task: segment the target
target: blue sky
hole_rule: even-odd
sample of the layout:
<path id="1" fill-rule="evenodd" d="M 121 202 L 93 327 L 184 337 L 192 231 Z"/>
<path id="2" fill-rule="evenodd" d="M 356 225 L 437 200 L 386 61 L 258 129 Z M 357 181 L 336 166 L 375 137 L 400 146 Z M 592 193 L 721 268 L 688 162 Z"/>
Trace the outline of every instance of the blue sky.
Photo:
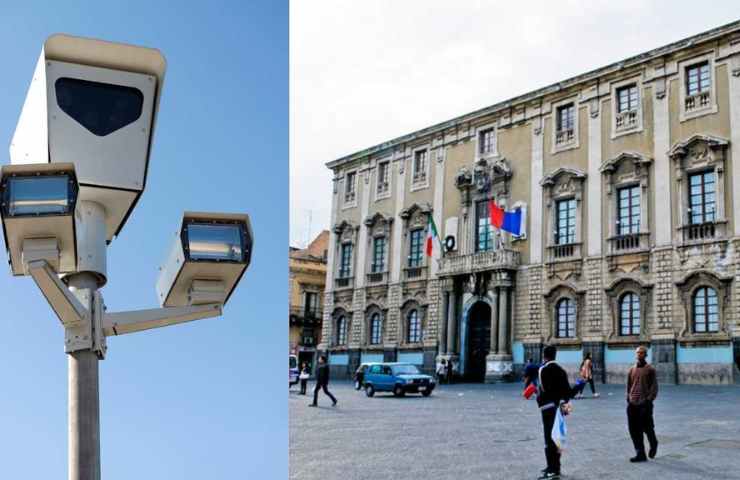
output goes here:
<path id="1" fill-rule="evenodd" d="M 100 363 L 101 444 L 102 474 L 106 480 L 140 478 L 197 479 L 286 478 L 288 456 L 286 374 L 287 328 L 286 315 L 288 219 L 288 2 L 267 0 L 244 2 L 177 2 L 119 2 L 4 2 L 0 16 L 0 50 L 4 62 L 0 79 L 0 163 L 9 163 L 8 148 L 43 41 L 52 33 L 60 32 L 159 48 L 169 61 L 145 192 L 129 221 L 107 252 L 109 281 L 103 291 L 109 311 L 157 307 L 154 285 L 158 268 L 184 210 L 247 212 L 251 217 L 256 242 L 251 266 L 221 317 L 108 339 L 108 357 Z M 0 397 L 0 478 L 65 478 L 67 466 L 67 359 L 63 350 L 63 328 L 29 278 L 13 278 L 8 268 L 0 269 L 0 296 L 4 314 L 0 318 L 0 376 L 4 383 Z"/>

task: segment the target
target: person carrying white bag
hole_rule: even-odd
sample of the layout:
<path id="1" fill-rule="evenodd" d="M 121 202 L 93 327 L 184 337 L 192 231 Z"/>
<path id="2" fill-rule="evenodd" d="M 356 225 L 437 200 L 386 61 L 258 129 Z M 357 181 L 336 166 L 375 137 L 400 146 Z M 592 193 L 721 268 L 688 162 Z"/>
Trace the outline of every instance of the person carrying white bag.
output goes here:
<path id="1" fill-rule="evenodd" d="M 538 371 L 539 383 L 537 401 L 542 416 L 545 445 L 545 453 L 547 464 L 538 480 L 560 479 L 560 461 L 561 449 L 565 446 L 566 431 L 564 418 L 570 411 L 571 387 L 569 383 L 567 374 L 563 368 L 555 362 L 557 350 L 555 346 L 549 345 L 543 349 L 544 364 Z"/>

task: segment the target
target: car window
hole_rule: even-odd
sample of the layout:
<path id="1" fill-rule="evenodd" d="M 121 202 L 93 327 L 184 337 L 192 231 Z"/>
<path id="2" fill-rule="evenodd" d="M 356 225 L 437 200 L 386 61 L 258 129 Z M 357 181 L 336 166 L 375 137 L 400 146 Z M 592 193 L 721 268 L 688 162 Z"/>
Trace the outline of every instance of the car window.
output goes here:
<path id="1" fill-rule="evenodd" d="M 401 365 L 394 367 L 394 373 L 397 375 L 409 374 L 412 375 L 420 374 L 420 372 L 416 366 L 412 365 Z"/>
<path id="2" fill-rule="evenodd" d="M 392 373 L 391 368 L 387 366 L 384 366 L 383 369 L 383 374 L 387 375 L 391 375 Z"/>
<path id="3" fill-rule="evenodd" d="M 379 365 L 371 366 L 369 372 L 373 374 L 379 374 L 381 370 Z"/>

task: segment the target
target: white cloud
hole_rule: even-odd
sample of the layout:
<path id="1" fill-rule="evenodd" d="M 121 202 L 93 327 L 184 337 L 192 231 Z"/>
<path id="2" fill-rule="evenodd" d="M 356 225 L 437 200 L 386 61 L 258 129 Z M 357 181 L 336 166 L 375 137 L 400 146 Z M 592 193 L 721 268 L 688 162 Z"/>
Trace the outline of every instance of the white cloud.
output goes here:
<path id="1" fill-rule="evenodd" d="M 291 1 L 290 38 L 290 244 L 304 244 L 308 238 L 309 211 L 312 235 L 329 226 L 332 188 L 330 171 L 323 164 L 337 158 L 390 139 L 680 39 L 736 20 L 739 12 L 733 1 L 704 3 L 698 15 L 695 2 L 597 1 L 520 2 L 412 0 L 333 1 L 297 0 Z"/>

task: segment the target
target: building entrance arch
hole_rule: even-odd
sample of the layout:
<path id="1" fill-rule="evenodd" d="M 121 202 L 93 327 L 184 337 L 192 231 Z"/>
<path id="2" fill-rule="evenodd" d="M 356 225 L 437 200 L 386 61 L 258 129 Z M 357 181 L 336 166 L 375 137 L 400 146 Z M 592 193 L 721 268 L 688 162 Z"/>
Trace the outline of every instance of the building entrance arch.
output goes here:
<path id="1" fill-rule="evenodd" d="M 491 337 L 491 307 L 487 302 L 479 300 L 472 305 L 467 313 L 467 319 L 468 329 L 466 343 L 466 355 L 465 362 L 466 366 L 464 374 L 466 380 L 472 382 L 484 382 L 486 371 L 486 358 L 490 351 Z"/>

